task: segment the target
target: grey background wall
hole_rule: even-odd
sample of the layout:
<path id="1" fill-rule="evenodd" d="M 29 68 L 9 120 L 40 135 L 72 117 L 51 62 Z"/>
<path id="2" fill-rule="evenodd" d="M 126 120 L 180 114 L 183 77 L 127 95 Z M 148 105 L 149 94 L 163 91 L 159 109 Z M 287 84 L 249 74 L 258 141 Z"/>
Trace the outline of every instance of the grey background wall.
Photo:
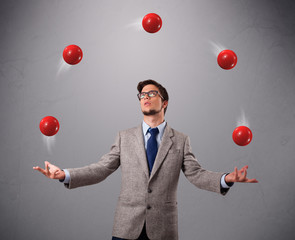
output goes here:
<path id="1" fill-rule="evenodd" d="M 1 154 L 0 169 L 0 239 L 110 239 L 116 202 L 120 189 L 120 169 L 98 185 L 68 191 L 57 181 L 49 180 L 31 168 L 36 165 L 43 166 L 43 162 L 47 160 L 63 168 L 83 166 L 96 161 L 109 150 L 117 131 L 139 125 L 142 119 L 136 88 L 138 82 L 150 78 L 157 80 L 167 88 L 171 98 L 166 116 L 167 122 L 176 129 L 190 135 L 193 150 L 202 166 L 213 171 L 231 171 L 237 166 L 249 165 L 249 177 L 259 179 L 259 184 L 235 184 L 226 197 L 197 189 L 181 173 L 178 194 L 180 240 L 200 239 L 204 240 L 236 238 L 241 239 L 290 239 L 295 236 L 294 180 L 295 164 L 295 95 L 295 49 L 295 1 L 268 1 L 232 0 L 190 1 L 186 0 L 160 1 L 113 1 L 14 1 L 2 0 L 0 11 L 1 51 L 0 66 L 1 87 L 0 92 L 0 150 Z M 233 130 L 241 123 L 247 123 L 253 133 L 253 140 L 246 148 L 235 145 L 231 137 Z M 62 61 L 62 50 L 69 44 L 77 44 L 83 49 L 84 57 L 79 65 L 67 66 Z M 39 132 L 39 120 L 48 115 L 54 116 L 59 120 L 61 128 L 55 137 L 47 139 Z M 238 65 L 227 72 L 219 67 L 216 60 L 218 49 L 233 49 L 238 57 Z M 163 28 L 156 34 L 146 33 L 139 24 L 144 15 L 151 12 L 159 14 L 163 21 Z"/>

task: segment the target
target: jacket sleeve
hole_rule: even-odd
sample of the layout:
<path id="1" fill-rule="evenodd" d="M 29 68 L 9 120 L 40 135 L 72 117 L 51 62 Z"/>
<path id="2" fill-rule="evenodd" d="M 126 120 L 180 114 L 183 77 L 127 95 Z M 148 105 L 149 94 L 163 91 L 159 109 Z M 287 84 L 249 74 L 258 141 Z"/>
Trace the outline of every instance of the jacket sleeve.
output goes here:
<path id="1" fill-rule="evenodd" d="M 116 137 L 115 143 L 113 144 L 109 153 L 104 155 L 97 163 L 94 163 L 84 167 L 78 168 L 71 168 L 67 169 L 70 174 L 70 181 L 68 184 L 64 184 L 66 188 L 71 189 L 84 186 L 95 184 L 100 182 L 104 180 L 120 166 L 120 132 Z"/>
<path id="2" fill-rule="evenodd" d="M 200 165 L 192 152 L 191 146 L 190 145 L 190 141 L 189 137 L 186 136 L 185 142 L 184 145 L 184 158 L 182 166 L 182 170 L 187 179 L 198 188 L 218 193 L 225 195 L 228 191 L 229 189 L 222 188 L 221 185 L 221 178 L 224 173 L 214 172 L 203 169 Z"/>

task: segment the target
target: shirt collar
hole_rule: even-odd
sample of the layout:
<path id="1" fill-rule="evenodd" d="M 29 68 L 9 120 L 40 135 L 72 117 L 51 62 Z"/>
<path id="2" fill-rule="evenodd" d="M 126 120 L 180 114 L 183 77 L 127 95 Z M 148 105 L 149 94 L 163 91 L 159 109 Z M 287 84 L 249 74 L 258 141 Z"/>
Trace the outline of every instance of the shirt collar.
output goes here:
<path id="1" fill-rule="evenodd" d="M 157 126 L 157 127 L 159 131 L 160 137 L 162 137 L 164 132 L 164 130 L 166 126 L 166 122 L 164 119 L 164 122 Z M 143 121 L 142 123 L 143 135 L 145 136 L 147 134 L 148 130 L 150 127 L 148 124 Z"/>

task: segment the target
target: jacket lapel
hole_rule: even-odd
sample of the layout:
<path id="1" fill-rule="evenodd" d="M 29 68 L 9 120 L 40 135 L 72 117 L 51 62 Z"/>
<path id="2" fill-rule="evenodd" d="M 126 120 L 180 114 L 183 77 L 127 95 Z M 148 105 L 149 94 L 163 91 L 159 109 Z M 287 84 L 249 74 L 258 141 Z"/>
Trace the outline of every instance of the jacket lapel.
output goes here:
<path id="1" fill-rule="evenodd" d="M 160 167 L 166 156 L 173 143 L 173 142 L 171 138 L 173 137 L 173 132 L 171 128 L 167 124 L 165 128 L 161 143 L 159 148 L 151 174 L 150 179 L 151 179 Z M 145 160 L 146 162 L 148 161 L 146 160 Z"/>
<path id="2" fill-rule="evenodd" d="M 143 135 L 142 125 L 141 125 L 135 129 L 135 134 L 137 141 L 136 140 L 135 150 L 138 156 L 139 161 L 142 166 L 142 168 L 145 173 L 148 179 L 149 177 L 149 172 L 147 160 L 145 146 L 144 142 Z"/>

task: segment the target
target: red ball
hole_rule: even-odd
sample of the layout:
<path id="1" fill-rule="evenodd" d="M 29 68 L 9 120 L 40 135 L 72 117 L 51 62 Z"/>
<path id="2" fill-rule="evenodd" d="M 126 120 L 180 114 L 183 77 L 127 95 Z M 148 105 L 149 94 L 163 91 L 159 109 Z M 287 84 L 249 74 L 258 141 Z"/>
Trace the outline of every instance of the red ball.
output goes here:
<path id="1" fill-rule="evenodd" d="M 59 130 L 59 124 L 58 120 L 54 117 L 50 116 L 45 116 L 40 122 L 39 126 L 40 130 L 44 135 L 48 136 L 52 136 L 56 134 Z"/>
<path id="2" fill-rule="evenodd" d="M 232 136 L 233 140 L 237 145 L 241 146 L 245 146 L 249 144 L 251 142 L 252 138 L 252 133 L 250 129 L 248 127 L 244 126 L 238 126 L 233 132 Z"/>
<path id="3" fill-rule="evenodd" d="M 146 31 L 150 33 L 155 33 L 159 31 L 161 29 L 162 25 L 162 21 L 159 15 L 158 15 L 154 13 L 150 13 L 146 15 L 145 15 L 142 21 L 142 25 L 145 30 Z"/>
<path id="4" fill-rule="evenodd" d="M 230 69 L 234 68 L 237 63 L 237 55 L 231 50 L 224 50 L 220 52 L 217 59 L 218 65 L 222 68 L 226 70 L 230 70 Z"/>
<path id="5" fill-rule="evenodd" d="M 66 62 L 71 65 L 73 65 L 77 64 L 82 60 L 83 54 L 83 53 L 80 47 L 76 45 L 70 45 L 66 47 L 63 52 L 63 57 L 65 61 Z"/>

